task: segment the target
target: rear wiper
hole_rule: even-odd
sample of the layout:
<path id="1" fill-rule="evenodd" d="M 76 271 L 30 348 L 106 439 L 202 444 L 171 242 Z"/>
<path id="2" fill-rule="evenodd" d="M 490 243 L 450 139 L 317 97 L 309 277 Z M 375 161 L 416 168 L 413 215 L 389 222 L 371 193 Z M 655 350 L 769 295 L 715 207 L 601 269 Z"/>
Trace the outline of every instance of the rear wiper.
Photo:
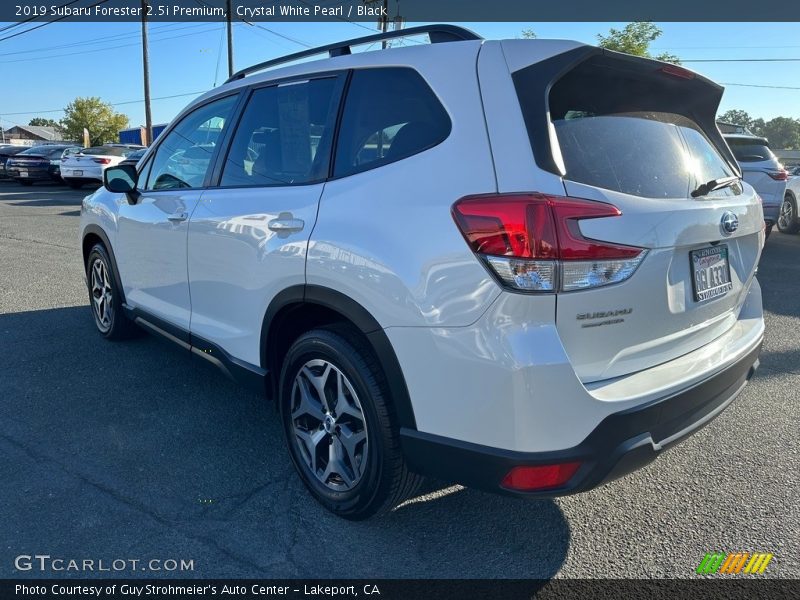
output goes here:
<path id="1" fill-rule="evenodd" d="M 740 181 L 739 177 L 735 176 L 713 179 L 699 186 L 690 193 L 693 198 L 706 195 L 711 192 L 728 187 Z"/>

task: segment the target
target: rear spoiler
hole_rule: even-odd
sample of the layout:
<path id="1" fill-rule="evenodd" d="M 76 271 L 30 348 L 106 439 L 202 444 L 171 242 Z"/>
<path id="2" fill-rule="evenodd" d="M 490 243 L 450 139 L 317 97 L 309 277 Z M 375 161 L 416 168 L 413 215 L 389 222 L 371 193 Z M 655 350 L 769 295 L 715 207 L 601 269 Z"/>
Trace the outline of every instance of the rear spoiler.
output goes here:
<path id="1" fill-rule="evenodd" d="M 722 86 L 695 72 L 678 65 L 590 46 L 580 46 L 513 72 L 512 77 L 520 103 L 526 108 L 523 112 L 536 163 L 540 168 L 560 176 L 564 175 L 559 161 L 554 158 L 553 145 L 558 143 L 551 134 L 550 109 L 550 93 L 554 85 L 566 75 L 585 63 L 595 63 L 597 67 L 615 71 L 622 70 L 638 75 L 656 85 L 663 86 L 662 98 L 668 110 L 663 111 L 681 114 L 697 123 L 737 176 L 741 177 L 741 169 L 717 126 L 716 115 L 724 90 Z"/>

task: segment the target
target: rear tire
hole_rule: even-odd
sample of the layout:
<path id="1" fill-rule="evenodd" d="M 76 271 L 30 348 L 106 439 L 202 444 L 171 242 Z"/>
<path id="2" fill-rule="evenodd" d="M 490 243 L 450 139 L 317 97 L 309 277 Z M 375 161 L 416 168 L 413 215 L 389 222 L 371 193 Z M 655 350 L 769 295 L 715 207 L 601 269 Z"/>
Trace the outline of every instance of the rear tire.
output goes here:
<path id="1" fill-rule="evenodd" d="M 781 206 L 777 224 L 778 229 L 781 233 L 790 234 L 794 234 L 800 231 L 800 221 L 798 217 L 798 207 L 797 200 L 792 193 L 787 193 Z"/>
<path id="2" fill-rule="evenodd" d="M 80 189 L 84 185 L 82 181 L 73 180 L 69 179 L 70 180 L 65 180 L 66 184 L 72 189 L 76 190 Z"/>
<path id="3" fill-rule="evenodd" d="M 86 277 L 91 309 L 97 329 L 108 340 L 118 340 L 130 338 L 139 331 L 135 324 L 125 315 L 121 300 L 122 294 L 116 283 L 116 279 L 112 263 L 104 246 L 98 243 L 93 246 L 89 254 L 86 265 Z"/>
<path id="4" fill-rule="evenodd" d="M 422 478 L 408 470 L 401 451 L 398 424 L 391 405 L 387 382 L 380 366 L 368 345 L 346 326 L 333 326 L 307 332 L 294 342 L 286 355 L 281 371 L 278 390 L 279 410 L 291 459 L 303 482 L 314 497 L 328 510 L 341 517 L 352 520 L 361 520 L 391 510 L 415 492 Z"/>

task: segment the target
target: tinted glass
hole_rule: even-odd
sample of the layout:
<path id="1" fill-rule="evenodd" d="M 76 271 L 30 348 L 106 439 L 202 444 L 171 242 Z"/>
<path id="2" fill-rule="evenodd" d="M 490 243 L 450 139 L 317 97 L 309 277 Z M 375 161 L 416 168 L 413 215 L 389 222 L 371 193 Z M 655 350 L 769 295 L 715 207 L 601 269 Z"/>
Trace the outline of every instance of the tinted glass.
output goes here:
<path id="1" fill-rule="evenodd" d="M 45 146 L 36 146 L 27 149 L 19 153 L 21 155 L 36 155 L 40 156 L 47 155 L 51 151 L 51 147 Z"/>
<path id="2" fill-rule="evenodd" d="M 112 146 L 102 146 L 98 147 L 93 147 L 87 148 L 82 151 L 82 154 L 87 155 L 99 155 L 123 157 L 133 151 L 132 149 L 126 147 Z"/>
<path id="3" fill-rule="evenodd" d="M 200 107 L 189 114 L 162 140 L 156 152 L 146 189 L 150 190 L 195 188 L 202 187 L 217 143 L 221 136 L 237 100 L 237 96 L 229 96 Z"/>
<path id="4" fill-rule="evenodd" d="M 348 91 L 336 152 L 335 176 L 344 176 L 393 162 L 421 152 L 443 141 L 450 133 L 450 118 L 428 85 L 416 71 L 406 68 L 360 69 L 354 72 Z"/>
<path id="5" fill-rule="evenodd" d="M 220 186 L 253 186 L 298 184 L 324 180 L 327 174 L 333 125 L 336 109 L 334 94 L 336 78 L 320 79 L 259 89 L 253 92 L 236 131 L 222 174 Z"/>
<path id="6" fill-rule="evenodd" d="M 755 140 L 751 140 L 731 138 L 726 139 L 736 159 L 740 162 L 755 162 L 776 159 L 769 146 L 762 142 Z"/>

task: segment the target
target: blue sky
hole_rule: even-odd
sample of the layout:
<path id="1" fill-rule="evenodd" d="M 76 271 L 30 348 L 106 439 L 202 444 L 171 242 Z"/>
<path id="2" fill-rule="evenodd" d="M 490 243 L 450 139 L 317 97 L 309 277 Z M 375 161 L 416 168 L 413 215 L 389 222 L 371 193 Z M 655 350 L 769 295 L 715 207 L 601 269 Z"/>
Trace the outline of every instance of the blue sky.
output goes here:
<path id="1" fill-rule="evenodd" d="M 37 115 L 61 119 L 60 109 L 77 96 L 97 96 L 116 105 L 116 109 L 127 114 L 133 126 L 144 122 L 142 95 L 140 28 L 139 23 L 56 23 L 0 43 L 0 73 L 4 83 L 0 101 L 0 123 L 5 127 L 18 123 L 24 124 Z M 209 89 L 225 80 L 226 66 L 222 23 L 151 23 L 151 89 L 153 98 L 178 95 L 182 97 L 153 100 L 153 123 L 168 122 L 196 93 Z M 658 23 L 664 33 L 653 45 L 653 51 L 668 51 L 684 59 L 800 58 L 800 23 Z M 320 45 L 369 33 L 364 27 L 351 23 L 258 23 L 276 33 L 242 23 L 235 26 L 235 66 L 240 67 L 303 49 L 305 44 Z M 685 63 L 719 83 L 800 87 L 800 62 L 763 62 Z M 800 118 L 800 89 L 775 89 L 727 85 L 721 109 L 742 108 L 755 117 L 771 118 L 780 115 Z M 464 23 L 486 38 L 518 37 L 522 29 L 532 28 L 540 38 L 563 38 L 595 43 L 597 33 L 606 33 L 610 27 L 623 27 L 625 23 Z"/>

